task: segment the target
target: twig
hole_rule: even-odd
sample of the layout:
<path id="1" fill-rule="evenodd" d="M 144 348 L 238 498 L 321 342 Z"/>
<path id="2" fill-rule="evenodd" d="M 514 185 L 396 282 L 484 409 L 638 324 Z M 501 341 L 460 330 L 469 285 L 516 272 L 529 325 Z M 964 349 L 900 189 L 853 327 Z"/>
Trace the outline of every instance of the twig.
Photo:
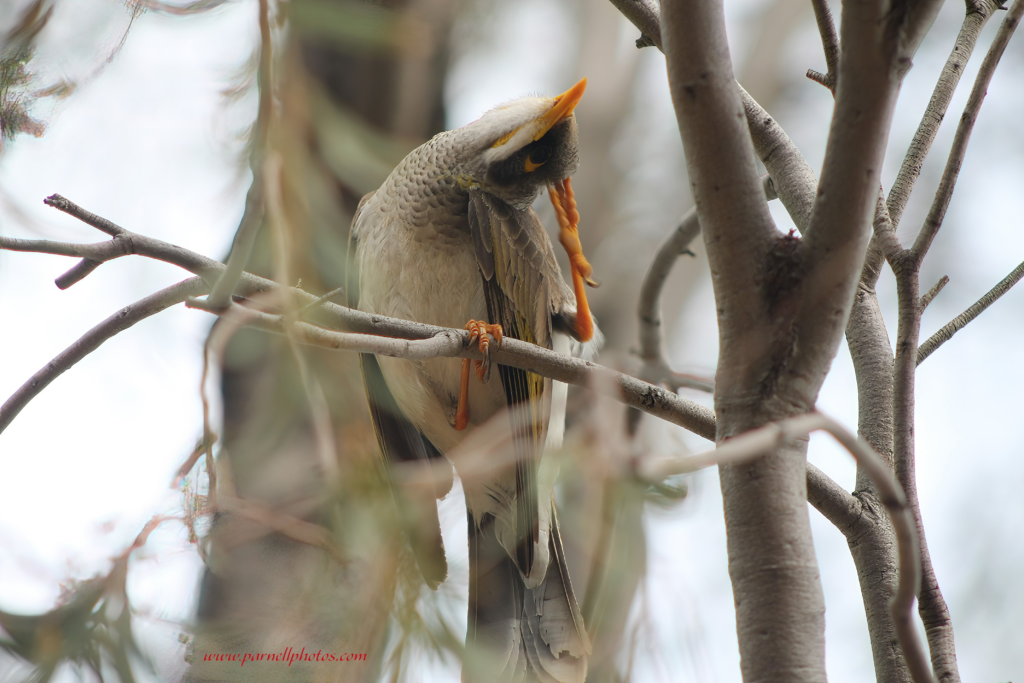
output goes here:
<path id="1" fill-rule="evenodd" d="M 935 333 L 917 349 L 916 365 L 920 365 L 929 356 L 957 332 L 973 320 L 1002 296 L 1024 277 L 1024 262 L 1022 262 L 1005 278 L 1001 281 L 974 304 Z"/>
<path id="2" fill-rule="evenodd" d="M 632 23 L 639 29 L 642 35 L 637 42 L 637 47 L 656 46 L 659 50 L 663 50 L 660 26 L 660 14 L 657 2 L 653 0 L 611 0 L 612 4 Z"/>
<path id="3" fill-rule="evenodd" d="M 127 233 L 127 231 L 109 220 L 92 213 L 71 202 L 58 194 L 54 194 L 44 199 L 44 204 L 48 205 L 68 214 L 92 226 L 113 237 Z"/>
<path id="4" fill-rule="evenodd" d="M 918 128 L 912 140 L 895 181 L 889 193 L 887 202 L 892 224 L 898 226 L 904 209 L 929 151 L 947 111 L 949 104 L 969 59 L 972 54 L 981 31 L 999 4 L 990 0 L 978 0 L 973 11 L 969 8 L 951 53 L 944 66 Z"/>
<path id="5" fill-rule="evenodd" d="M 971 135 L 990 82 L 1008 43 L 1024 14 L 1024 0 L 1015 0 L 1003 21 L 983 61 L 958 126 L 944 172 L 930 210 L 912 249 L 913 254 L 918 261 L 924 257 L 941 226 L 963 162 Z"/>
<path id="6" fill-rule="evenodd" d="M 532 344 L 508 338 L 494 357 L 500 363 L 529 370 L 568 383 L 586 387 L 595 373 L 608 372 L 615 378 L 622 392 L 620 400 L 631 406 L 684 427 L 710 440 L 714 440 L 715 430 L 714 414 L 711 410 L 639 379 L 615 372 L 591 362 L 565 356 Z M 411 340 L 427 339 L 446 334 L 458 334 L 460 339 L 469 340 L 467 332 L 367 313 L 324 301 L 320 306 L 309 310 L 309 319 L 317 324 L 363 334 L 362 346 L 332 341 L 316 344 L 333 348 L 348 348 L 389 355 L 407 353 L 405 345 Z M 151 238 L 125 231 L 124 237 L 130 240 L 135 254 L 169 262 L 201 275 L 209 282 L 216 282 L 225 265 L 185 249 Z M 69 250 L 98 249 L 98 245 L 72 245 L 39 241 L 16 240 L 21 250 L 66 255 Z M 243 294 L 270 291 L 281 287 L 275 282 L 244 272 L 240 280 L 239 290 Z M 317 303 L 317 298 L 299 288 L 289 288 L 291 295 L 302 304 Z M 370 345 L 366 341 L 370 335 L 399 338 L 380 342 L 395 342 L 391 347 Z M 478 351 L 464 350 L 465 355 L 451 353 L 452 356 L 479 358 Z M 10 238 L 0 238 L 0 248 L 12 248 Z M 311 332 L 311 338 L 331 331 L 308 325 L 319 332 Z M 200 288 L 186 296 L 197 296 L 207 290 Z M 24 248 L 30 241 L 32 248 Z"/>
<path id="7" fill-rule="evenodd" d="M 303 305 L 296 313 L 300 315 L 306 311 L 325 302 L 327 302 L 346 291 L 345 287 L 339 287 L 319 297 L 314 301 Z"/>
<path id="8" fill-rule="evenodd" d="M 950 154 L 932 206 L 913 247 L 905 252 L 892 265 L 896 276 L 899 307 L 896 356 L 893 375 L 894 389 L 894 461 L 896 476 L 904 488 L 918 529 L 922 577 L 919 611 L 927 635 L 934 670 L 938 678 L 945 683 L 959 683 L 960 677 L 957 665 L 953 629 L 948 607 L 941 592 L 927 546 L 916 486 L 916 462 L 914 432 L 915 370 L 919 361 L 920 309 L 919 273 L 921 263 L 941 225 L 965 155 L 968 142 L 988 85 L 1005 48 L 1024 11 L 1024 0 L 1015 0 L 997 34 L 982 64 L 956 133 Z"/>
<path id="9" fill-rule="evenodd" d="M 251 254 L 256 236 L 262 223 L 265 209 L 264 200 L 263 160 L 267 153 L 272 114 L 272 100 L 273 90 L 271 78 L 272 48 L 269 18 L 269 0 L 259 0 L 259 21 L 261 40 L 257 78 L 257 86 L 259 90 L 259 100 L 252 151 L 249 156 L 253 176 L 252 183 L 247 193 L 244 213 L 234 237 L 232 248 L 225 268 L 209 297 L 211 305 L 226 306 L 235 290 Z"/>
<path id="10" fill-rule="evenodd" d="M 0 409 L 0 434 L 4 431 L 27 404 L 61 374 L 98 348 L 102 343 L 140 321 L 169 307 L 184 301 L 189 297 L 204 294 L 208 290 L 200 278 L 190 278 L 155 293 L 123 308 L 93 328 L 44 366 L 10 396 Z"/>
<path id="11" fill-rule="evenodd" d="M 919 305 L 922 313 L 927 307 L 948 283 L 949 281 L 949 276 L 944 275 L 926 294 L 922 296 Z"/>
<path id="12" fill-rule="evenodd" d="M 641 285 L 638 307 L 640 346 L 640 353 L 643 364 L 640 374 L 641 378 L 654 384 L 661 384 L 674 391 L 684 387 L 707 391 L 713 391 L 713 385 L 672 371 L 664 355 L 661 330 L 660 297 L 666 281 L 679 256 L 683 254 L 694 255 L 687 247 L 700 232 L 696 209 L 692 208 L 684 215 L 679 224 L 659 247 Z M 769 174 L 764 174 L 761 179 L 767 202 L 777 198 L 774 184 Z"/>
<path id="13" fill-rule="evenodd" d="M 785 443 L 805 438 L 811 432 L 821 430 L 829 432 L 853 456 L 870 477 L 879 495 L 879 499 L 887 509 L 897 534 L 899 558 L 899 583 L 890 605 L 900 644 L 915 683 L 931 683 L 934 679 L 927 654 L 917 636 L 913 622 L 913 607 L 920 584 L 920 558 L 918 535 L 906 496 L 883 459 L 865 442 L 854 435 L 833 419 L 820 413 L 810 413 L 772 423 L 724 441 L 714 450 L 688 457 L 638 463 L 638 476 L 649 481 L 662 479 L 667 476 L 695 471 L 713 465 L 721 466 L 738 464 L 772 451 Z"/>
<path id="14" fill-rule="evenodd" d="M 217 281 L 210 296 L 212 304 L 225 306 L 238 285 L 250 256 L 256 235 L 263 221 L 264 205 L 262 183 L 258 174 L 247 193 L 243 216 L 235 235 L 231 251 L 224 270 Z"/>
<path id="15" fill-rule="evenodd" d="M 612 378 L 620 391 L 614 398 L 628 405 L 681 426 L 709 440 L 715 440 L 715 418 L 711 410 L 644 381 L 609 369 L 592 362 L 570 357 L 530 343 L 506 337 L 498 350 L 491 349 L 492 359 L 498 363 L 524 369 L 570 384 L 593 388 L 593 381 L 599 373 Z M 294 333 L 300 342 L 331 349 L 361 352 L 410 359 L 444 357 L 482 359 L 478 346 L 469 343 L 469 333 L 464 330 L 431 326 L 380 316 L 368 316 L 387 333 L 365 334 L 332 331 L 303 322 L 294 324 Z M 281 316 L 247 310 L 252 326 L 270 331 L 284 333 L 285 319 Z M 194 300 L 187 305 L 217 314 L 232 311 L 239 304 L 231 304 L 225 309 L 216 309 Z M 428 329 L 432 334 L 415 338 L 396 338 L 394 334 L 403 329 L 418 332 Z"/>
<path id="16" fill-rule="evenodd" d="M 838 79 L 838 67 L 840 55 L 839 37 L 836 30 L 831 11 L 826 0 L 811 0 L 822 42 L 826 64 L 826 73 L 822 74 L 808 68 L 807 77 L 827 87 L 834 95 Z"/>

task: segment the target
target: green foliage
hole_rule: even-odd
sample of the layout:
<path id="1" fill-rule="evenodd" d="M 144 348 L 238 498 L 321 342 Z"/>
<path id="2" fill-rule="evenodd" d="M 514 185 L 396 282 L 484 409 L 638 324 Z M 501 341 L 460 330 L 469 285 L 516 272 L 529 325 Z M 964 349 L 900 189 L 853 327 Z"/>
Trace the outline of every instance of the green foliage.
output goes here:
<path id="1" fill-rule="evenodd" d="M 43 125 L 28 114 L 28 107 L 33 99 L 26 95 L 26 89 L 32 78 L 26 67 L 33 55 L 34 47 L 33 41 L 52 15 L 53 8 L 43 0 L 35 0 L 23 14 L 16 26 L 4 37 L 0 52 L 0 141 L 13 138 L 18 133 L 26 132 L 39 137 L 43 131 Z"/>

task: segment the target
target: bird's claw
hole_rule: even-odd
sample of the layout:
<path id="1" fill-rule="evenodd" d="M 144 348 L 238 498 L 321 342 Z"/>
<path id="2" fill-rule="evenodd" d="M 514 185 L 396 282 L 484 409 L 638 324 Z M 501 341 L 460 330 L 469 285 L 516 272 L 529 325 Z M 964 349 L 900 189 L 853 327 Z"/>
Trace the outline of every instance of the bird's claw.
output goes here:
<path id="1" fill-rule="evenodd" d="M 486 323 L 482 321 L 470 320 L 464 328 L 470 332 L 469 343 L 477 342 L 484 359 L 474 361 L 476 375 L 481 382 L 485 383 L 489 380 L 492 366 L 490 355 L 490 341 L 489 336 L 493 337 L 497 348 L 501 347 L 503 331 L 501 325 Z M 454 428 L 460 432 L 468 426 L 469 420 L 468 398 L 470 359 L 463 359 L 458 407 L 455 417 Z"/>
<path id="2" fill-rule="evenodd" d="M 559 239 L 570 260 L 574 290 L 577 306 L 575 329 L 577 338 L 581 341 L 588 341 L 593 337 L 594 328 L 583 284 L 596 288 L 599 284 L 591 278 L 592 268 L 583 253 L 578 233 L 579 215 L 570 181 L 567 177 L 563 181 L 549 184 L 549 194 L 560 228 Z"/>

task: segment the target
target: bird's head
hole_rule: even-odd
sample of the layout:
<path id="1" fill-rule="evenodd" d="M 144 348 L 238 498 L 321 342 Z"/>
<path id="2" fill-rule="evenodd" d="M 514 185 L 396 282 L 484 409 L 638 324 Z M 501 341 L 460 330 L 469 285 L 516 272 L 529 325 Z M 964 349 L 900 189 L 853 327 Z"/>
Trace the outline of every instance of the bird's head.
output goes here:
<path id="1" fill-rule="evenodd" d="M 573 110 L 582 97 L 586 84 L 585 78 L 557 97 L 525 97 L 495 108 L 458 131 L 462 149 L 467 153 L 462 162 L 470 176 L 488 192 L 521 209 L 526 208 L 547 184 L 563 180 L 575 172 L 579 164 L 577 127 Z"/>

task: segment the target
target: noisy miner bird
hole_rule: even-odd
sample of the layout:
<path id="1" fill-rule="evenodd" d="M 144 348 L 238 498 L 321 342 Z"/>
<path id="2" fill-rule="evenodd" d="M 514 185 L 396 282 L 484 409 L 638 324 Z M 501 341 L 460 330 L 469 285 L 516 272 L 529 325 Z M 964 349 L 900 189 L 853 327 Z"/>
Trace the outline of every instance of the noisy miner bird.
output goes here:
<path id="1" fill-rule="evenodd" d="M 501 424 L 515 452 L 485 473 L 453 463 L 463 481 L 469 520 L 470 594 L 464 681 L 584 681 L 591 646 L 568 575 L 552 497 L 553 476 L 540 465 L 545 447 L 559 446 L 564 428 L 565 386 L 521 369 L 499 365 L 500 384 L 490 380 L 489 348 L 505 336 L 568 352 L 572 338 L 585 343 L 596 333 L 582 287 L 591 272 L 577 237 L 578 218 L 569 177 L 578 168 L 577 127 L 573 111 L 585 91 L 585 78 L 558 97 L 527 97 L 496 107 L 471 124 L 438 135 L 406 156 L 378 190 L 362 199 L 353 222 L 351 257 L 359 273 L 350 279 L 350 303 L 367 312 L 442 326 L 469 329 L 484 355 L 475 372 L 482 382 L 469 384 L 470 361 L 447 358 L 409 360 L 364 354 L 362 360 L 365 384 L 383 461 L 422 573 L 432 589 L 445 579 L 447 569 L 435 502 L 446 494 L 451 482 L 439 486 L 397 471 L 405 466 L 429 468 L 441 454 L 450 455 L 462 441 L 467 426 L 481 424 L 505 409 Z M 549 237 L 530 204 L 547 187 L 561 227 L 560 241 L 570 254 L 574 289 L 563 281 Z"/>

